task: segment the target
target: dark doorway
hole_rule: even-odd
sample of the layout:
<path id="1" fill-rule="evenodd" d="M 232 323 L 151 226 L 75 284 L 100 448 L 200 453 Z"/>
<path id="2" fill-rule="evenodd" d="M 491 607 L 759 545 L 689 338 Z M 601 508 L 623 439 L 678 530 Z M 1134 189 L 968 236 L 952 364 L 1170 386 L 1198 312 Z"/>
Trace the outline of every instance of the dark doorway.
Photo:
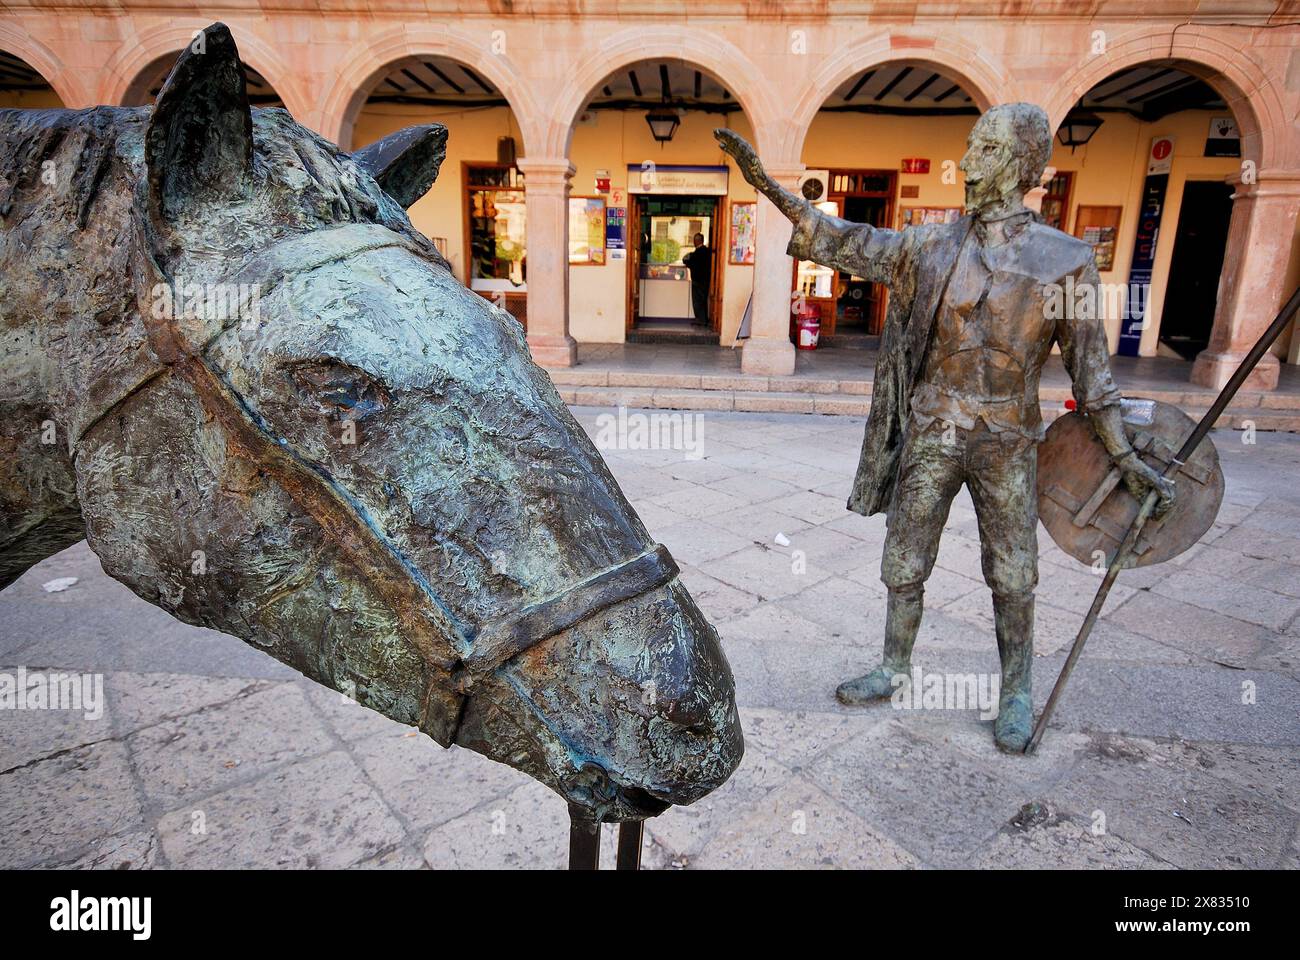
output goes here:
<path id="1" fill-rule="evenodd" d="M 1232 188 L 1228 184 L 1211 181 L 1190 181 L 1185 184 L 1161 319 L 1160 341 L 1189 361 L 1207 347 L 1213 323 L 1219 281 L 1223 263 L 1232 205 Z"/>
<path id="2" fill-rule="evenodd" d="M 879 331 L 877 322 L 879 301 L 883 292 L 883 287 L 841 270 L 837 278 L 838 291 L 834 335 L 838 336 L 875 334 Z M 847 220 L 879 227 L 885 227 L 889 203 L 887 197 L 845 196 L 842 200 L 842 217 Z"/>
<path id="3" fill-rule="evenodd" d="M 628 341 L 717 342 L 720 313 L 721 276 L 719 198 L 715 196 L 635 195 L 630 205 L 631 252 L 628 277 Z M 703 291 L 694 289 L 700 282 L 699 273 L 687 267 L 687 260 L 696 250 L 693 237 L 701 233 L 713 256 Z"/>

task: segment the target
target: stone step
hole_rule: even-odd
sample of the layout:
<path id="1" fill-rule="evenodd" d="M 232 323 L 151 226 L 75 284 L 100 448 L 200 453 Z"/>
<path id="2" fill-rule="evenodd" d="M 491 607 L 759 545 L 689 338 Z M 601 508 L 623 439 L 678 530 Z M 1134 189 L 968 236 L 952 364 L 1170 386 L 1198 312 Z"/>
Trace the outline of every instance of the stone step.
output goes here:
<path id="1" fill-rule="evenodd" d="M 628 385 L 576 385 L 557 382 L 557 389 L 566 403 L 577 406 L 678 410 L 750 412 L 866 416 L 870 405 L 869 394 L 760 389 L 710 388 L 687 388 L 678 386 Z M 1221 415 L 1216 425 L 1221 429 L 1245 429 L 1249 423 L 1258 431 L 1300 432 L 1300 406 L 1267 406 L 1258 401 L 1275 396 L 1255 393 L 1243 395 Z M 1149 391 L 1142 395 L 1176 404 L 1197 421 L 1208 409 L 1209 394 L 1191 394 L 1178 391 Z M 1065 412 L 1064 401 L 1069 398 L 1068 388 L 1043 388 L 1041 409 L 1044 422 L 1050 423 Z M 744 381 L 749 388 L 748 378 L 736 377 L 733 381 Z"/>
<path id="2" fill-rule="evenodd" d="M 595 369 L 579 366 L 548 371 L 557 387 L 614 387 L 652 392 L 662 390 L 717 391 L 756 393 L 835 395 L 869 398 L 872 387 L 871 378 L 836 379 L 823 377 L 764 377 L 741 374 L 695 374 Z M 1187 409 L 1198 408 L 1204 413 L 1215 397 L 1208 390 L 1192 388 L 1189 384 L 1188 388 L 1136 389 L 1131 394 L 1174 404 Z M 1300 393 L 1272 392 L 1240 393 L 1234 400 L 1233 407 L 1263 408 L 1273 411 L 1289 411 L 1300 413 Z M 1069 386 L 1042 385 L 1039 396 L 1044 405 L 1062 404 L 1072 396 Z"/>

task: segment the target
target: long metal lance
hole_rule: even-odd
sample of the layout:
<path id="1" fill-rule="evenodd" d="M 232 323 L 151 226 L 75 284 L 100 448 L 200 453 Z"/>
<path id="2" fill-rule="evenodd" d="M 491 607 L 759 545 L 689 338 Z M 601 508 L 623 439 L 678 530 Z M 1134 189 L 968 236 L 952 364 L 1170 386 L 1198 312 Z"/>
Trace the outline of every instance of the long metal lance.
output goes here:
<path id="1" fill-rule="evenodd" d="M 1126 564 L 1140 535 L 1158 500 L 1158 495 L 1154 489 L 1145 496 L 1138 513 L 1110 564 L 1058 678 L 1024 750 L 1026 754 L 1032 753 L 1038 745 L 1112 587 L 1120 571 Z M 1296 289 L 1274 320 L 1245 357 L 1207 412 L 1188 437 L 1175 457 L 1164 470 L 1163 476 L 1171 479 L 1196 449 L 1263 356 L 1288 325 L 1300 306 L 1300 288 Z"/>

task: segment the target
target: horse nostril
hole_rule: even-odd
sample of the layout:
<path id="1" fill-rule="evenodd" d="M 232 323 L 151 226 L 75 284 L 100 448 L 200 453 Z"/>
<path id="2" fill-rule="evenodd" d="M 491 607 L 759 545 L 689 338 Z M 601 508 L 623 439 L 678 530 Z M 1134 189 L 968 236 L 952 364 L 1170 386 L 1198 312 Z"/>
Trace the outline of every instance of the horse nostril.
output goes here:
<path id="1" fill-rule="evenodd" d="M 703 732 L 708 718 L 708 710 L 705 704 L 695 698 L 685 698 L 680 700 L 667 701 L 661 705 L 661 715 L 670 722 L 694 732 Z"/>

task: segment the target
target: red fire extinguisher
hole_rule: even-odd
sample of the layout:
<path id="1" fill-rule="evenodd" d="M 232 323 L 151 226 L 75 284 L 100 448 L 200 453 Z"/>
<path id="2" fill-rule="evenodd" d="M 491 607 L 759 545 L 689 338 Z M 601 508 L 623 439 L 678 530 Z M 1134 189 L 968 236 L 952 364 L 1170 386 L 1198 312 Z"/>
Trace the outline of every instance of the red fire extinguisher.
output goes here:
<path id="1" fill-rule="evenodd" d="M 806 304 L 798 315 L 796 327 L 796 345 L 799 350 L 813 350 L 817 349 L 820 333 L 820 313 L 814 305 Z"/>

